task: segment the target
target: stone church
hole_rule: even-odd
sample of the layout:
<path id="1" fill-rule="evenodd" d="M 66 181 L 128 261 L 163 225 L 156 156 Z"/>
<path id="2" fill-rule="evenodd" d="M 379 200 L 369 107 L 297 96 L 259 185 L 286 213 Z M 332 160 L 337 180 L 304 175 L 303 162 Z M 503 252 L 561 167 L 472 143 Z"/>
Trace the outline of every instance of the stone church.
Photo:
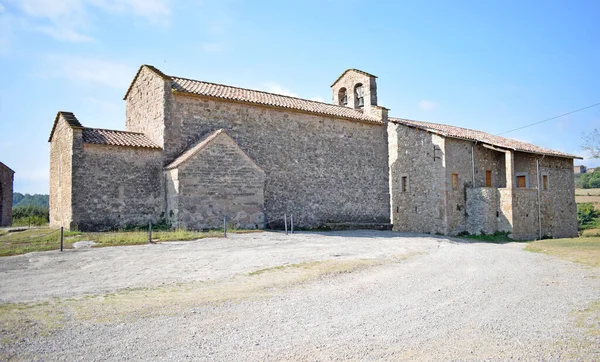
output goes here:
<path id="1" fill-rule="evenodd" d="M 225 216 L 230 224 L 239 228 L 281 227 L 283 214 L 293 214 L 297 227 L 316 228 L 324 225 L 391 226 L 396 230 L 448 234 L 506 231 L 521 239 L 543 236 L 577 236 L 577 227 L 572 166 L 575 156 L 468 129 L 388 117 L 388 109 L 377 105 L 377 76 L 355 69 L 347 69 L 332 85 L 332 104 L 167 75 L 150 65 L 142 65 L 125 93 L 126 109 L 125 131 L 84 127 L 72 112 L 57 112 L 50 136 L 50 225 L 87 230 L 102 230 L 153 223 L 167 223 L 173 227 L 196 229 L 219 228 Z"/>

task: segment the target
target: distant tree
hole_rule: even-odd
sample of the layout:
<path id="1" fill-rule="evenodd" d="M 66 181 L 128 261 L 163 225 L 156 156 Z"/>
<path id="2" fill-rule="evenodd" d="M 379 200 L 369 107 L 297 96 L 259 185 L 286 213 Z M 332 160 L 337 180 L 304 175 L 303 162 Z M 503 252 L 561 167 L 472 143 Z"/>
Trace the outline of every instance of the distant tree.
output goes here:
<path id="1" fill-rule="evenodd" d="M 13 193 L 13 208 L 20 206 L 24 207 L 25 206 L 37 206 L 47 208 L 49 207 L 49 195 L 45 194 L 33 194 L 35 195 L 27 194 Z"/>
<path id="2" fill-rule="evenodd" d="M 24 197 L 24 195 L 20 193 L 16 192 L 14 193 L 13 194 L 13 206 L 16 206 Z"/>
<path id="3" fill-rule="evenodd" d="M 600 158 L 600 133 L 598 129 L 594 129 L 591 133 L 583 136 L 583 143 L 582 148 L 589 153 L 592 158 Z"/>

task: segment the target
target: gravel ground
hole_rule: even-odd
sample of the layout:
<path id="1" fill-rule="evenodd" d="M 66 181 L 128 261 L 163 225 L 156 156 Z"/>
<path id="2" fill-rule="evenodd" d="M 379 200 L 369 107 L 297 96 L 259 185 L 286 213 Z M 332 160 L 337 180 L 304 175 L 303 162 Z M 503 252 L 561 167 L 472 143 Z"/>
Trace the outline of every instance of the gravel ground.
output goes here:
<path id="1" fill-rule="evenodd" d="M 333 233 L 305 233 L 290 235 L 275 233 L 233 235 L 229 238 L 144 246 L 38 253 L 0 259 L 0 300 L 20 305 L 5 304 L 0 315 L 4 343 L 0 343 L 0 357 L 29 360 L 321 360 L 600 360 L 600 270 L 523 250 L 523 244 L 463 243 L 444 238 L 379 231 L 351 231 Z M 21 317 L 28 309 L 35 318 Z"/>

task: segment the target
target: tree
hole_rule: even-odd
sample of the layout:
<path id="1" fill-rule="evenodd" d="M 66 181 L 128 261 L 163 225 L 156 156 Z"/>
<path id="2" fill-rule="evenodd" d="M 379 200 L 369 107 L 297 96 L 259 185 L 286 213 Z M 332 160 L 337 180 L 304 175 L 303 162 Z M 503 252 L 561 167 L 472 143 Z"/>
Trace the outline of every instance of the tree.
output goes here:
<path id="1" fill-rule="evenodd" d="M 583 136 L 583 143 L 582 148 L 590 154 L 592 158 L 600 158 L 600 133 L 598 129 L 594 129 L 591 133 Z"/>

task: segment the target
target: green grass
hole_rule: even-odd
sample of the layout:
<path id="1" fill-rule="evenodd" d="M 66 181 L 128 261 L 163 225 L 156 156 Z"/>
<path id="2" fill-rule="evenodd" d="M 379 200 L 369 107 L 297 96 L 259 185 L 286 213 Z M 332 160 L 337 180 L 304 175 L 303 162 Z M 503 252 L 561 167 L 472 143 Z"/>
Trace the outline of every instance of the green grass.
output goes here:
<path id="1" fill-rule="evenodd" d="M 56 250 L 60 249 L 60 229 L 40 228 L 23 231 L 7 233 L 9 232 L 0 231 L 0 256 L 18 255 L 30 252 L 41 251 Z M 74 243 L 79 241 L 88 240 L 95 242 L 97 247 L 110 246 L 133 245 L 148 244 L 148 235 L 147 231 L 127 231 L 105 232 L 89 233 L 64 231 L 64 249 L 70 249 Z M 200 232 L 177 229 L 168 231 L 154 231 L 152 235 L 153 242 L 178 241 L 194 240 L 211 237 L 223 237 L 222 231 L 212 231 Z M 237 233 L 260 232 L 260 230 L 228 230 L 229 233 Z"/>
<path id="2" fill-rule="evenodd" d="M 539 252 L 544 253 L 562 258 L 579 263 L 596 267 L 600 267 L 600 237 L 579 237 L 581 238 L 563 239 L 550 239 L 535 241 L 527 245 L 526 250 L 534 252 Z"/>

